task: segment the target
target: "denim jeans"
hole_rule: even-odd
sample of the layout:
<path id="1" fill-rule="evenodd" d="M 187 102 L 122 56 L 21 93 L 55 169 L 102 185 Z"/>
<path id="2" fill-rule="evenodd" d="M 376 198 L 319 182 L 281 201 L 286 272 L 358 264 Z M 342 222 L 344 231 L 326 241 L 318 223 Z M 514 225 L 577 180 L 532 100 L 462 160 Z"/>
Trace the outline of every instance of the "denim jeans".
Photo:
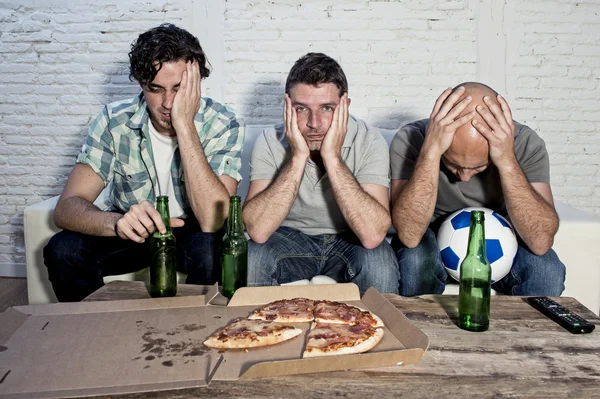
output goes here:
<path id="1" fill-rule="evenodd" d="M 62 302 L 79 301 L 104 285 L 103 276 L 125 274 L 143 269 L 149 266 L 149 238 L 142 244 L 116 237 L 105 237 L 93 236 L 65 230 L 54 235 L 44 249 L 43 254 L 49 277 L 58 300 Z M 178 271 L 187 273 L 186 284 L 213 284 L 220 279 L 220 264 L 217 254 L 225 229 L 212 233 L 203 233 L 195 218 L 188 218 L 183 227 L 172 229 L 176 238 Z"/>
<path id="2" fill-rule="evenodd" d="M 511 270 L 504 278 L 492 284 L 492 288 L 497 292 L 510 295 L 533 296 L 559 296 L 563 292 L 566 270 L 565 266 L 559 259 L 555 252 L 551 248 L 546 254 L 539 256 L 532 253 L 526 247 L 519 245 Z M 442 294 L 449 277 L 443 265 L 435 234 L 432 230 L 428 228 L 417 248 L 406 248 L 395 235 L 392 240 L 392 246 L 397 256 L 401 277 L 399 293 L 404 296 L 412 296 L 426 294 Z"/>
<path id="3" fill-rule="evenodd" d="M 249 240 L 248 271 L 248 286 L 264 286 L 277 285 L 303 279 L 310 279 L 317 275 L 326 275 L 339 282 L 351 282 L 357 284 L 362 293 L 372 286 L 383 293 L 398 293 L 398 281 L 400 276 L 395 255 L 390 246 L 385 239 L 376 249 L 365 249 L 353 232 L 310 236 L 290 227 L 279 227 L 263 245 Z"/>

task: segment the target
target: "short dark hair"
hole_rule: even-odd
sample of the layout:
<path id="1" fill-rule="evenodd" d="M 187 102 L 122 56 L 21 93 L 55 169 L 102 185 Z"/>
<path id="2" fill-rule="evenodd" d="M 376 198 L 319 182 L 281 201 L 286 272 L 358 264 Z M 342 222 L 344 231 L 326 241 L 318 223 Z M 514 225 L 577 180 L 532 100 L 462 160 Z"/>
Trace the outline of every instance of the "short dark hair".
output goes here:
<path id="1" fill-rule="evenodd" d="M 129 76 L 130 80 L 134 79 L 142 85 L 146 85 L 153 81 L 158 71 L 162 68 L 162 64 L 166 62 L 183 60 L 188 61 L 197 60 L 199 65 L 201 78 L 209 77 L 210 71 L 207 66 L 208 61 L 198 39 L 186 30 L 169 23 L 166 23 L 140 34 L 136 41 L 132 43 L 129 55 L 130 63 L 130 72 Z M 154 65 L 158 63 L 158 68 Z"/>
<path id="2" fill-rule="evenodd" d="M 332 58 L 322 53 L 308 53 L 295 62 L 289 73 L 286 82 L 285 91 L 288 95 L 291 88 L 295 85 L 301 83 L 316 86 L 325 83 L 334 83 L 338 88 L 340 97 L 348 91 L 348 85 L 346 77 L 340 65 Z"/>

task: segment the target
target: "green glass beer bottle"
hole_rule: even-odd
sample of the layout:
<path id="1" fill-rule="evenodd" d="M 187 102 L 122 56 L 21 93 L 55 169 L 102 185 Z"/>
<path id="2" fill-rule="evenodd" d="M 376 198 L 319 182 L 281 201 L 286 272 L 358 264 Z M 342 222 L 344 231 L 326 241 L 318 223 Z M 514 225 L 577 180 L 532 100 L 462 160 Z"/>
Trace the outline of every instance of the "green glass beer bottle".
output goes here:
<path id="1" fill-rule="evenodd" d="M 176 252 L 176 242 L 171 228 L 168 201 L 168 196 L 158 196 L 157 199 L 156 207 L 166 228 L 166 234 L 161 234 L 157 229 L 153 234 L 150 241 L 150 293 L 152 297 L 166 297 L 175 296 L 177 291 Z"/>
<path id="2" fill-rule="evenodd" d="M 460 266 L 459 307 L 459 327 L 466 330 L 478 332 L 487 330 L 489 326 L 490 312 L 491 268 L 486 256 L 484 224 L 484 211 L 471 211 L 469 238 L 467 254 Z"/>
<path id="3" fill-rule="evenodd" d="M 244 233 L 244 227 L 242 219 L 241 200 L 239 196 L 230 196 L 229 214 L 227 221 L 227 231 L 223 238 L 221 253 L 222 279 L 222 294 L 230 299 L 236 290 L 247 285 L 247 262 L 248 244 L 247 239 Z"/>

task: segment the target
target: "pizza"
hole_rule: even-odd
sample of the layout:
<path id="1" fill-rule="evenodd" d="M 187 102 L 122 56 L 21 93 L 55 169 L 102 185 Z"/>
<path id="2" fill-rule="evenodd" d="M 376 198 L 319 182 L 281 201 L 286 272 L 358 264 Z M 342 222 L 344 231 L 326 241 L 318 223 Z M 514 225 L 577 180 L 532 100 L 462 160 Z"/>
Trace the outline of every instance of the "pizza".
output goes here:
<path id="1" fill-rule="evenodd" d="M 303 333 L 302 329 L 292 326 L 284 324 L 261 320 L 252 320 L 244 318 L 238 318 L 233 320 L 224 327 L 220 329 L 210 336 L 204 341 L 204 345 L 210 348 L 221 349 L 251 348 L 271 345 L 286 341 Z"/>
<path id="2" fill-rule="evenodd" d="M 303 353 L 303 358 L 311 357 L 350 354 L 362 353 L 371 349 L 377 345 L 383 337 L 384 333 L 382 328 L 376 328 L 367 323 L 345 324 L 315 322 L 313 325 L 307 337 L 305 349 Z"/>
<path id="3" fill-rule="evenodd" d="M 237 318 L 210 336 L 204 343 L 206 347 L 221 349 L 250 348 L 271 345 L 291 339 L 303 333 L 303 330 L 288 323 L 298 323 L 313 322 L 307 335 L 303 357 L 310 357 L 362 353 L 368 351 L 378 344 L 384 335 L 382 320 L 371 312 L 345 303 L 325 300 L 312 300 L 305 298 L 294 298 L 272 302 L 255 310 L 246 318 Z"/>
<path id="4" fill-rule="evenodd" d="M 279 300 L 268 304 L 256 310 L 250 314 L 249 319 L 264 320 L 268 320 L 278 322 L 309 322 L 314 319 L 313 312 L 315 301 L 304 298 L 293 298 L 295 299 L 283 300 Z"/>
<path id="5" fill-rule="evenodd" d="M 323 300 L 316 302 L 314 310 L 314 318 L 316 322 L 326 323 L 347 324 L 368 324 L 374 327 L 383 327 L 384 325 L 383 321 L 373 313 L 345 303 Z"/>

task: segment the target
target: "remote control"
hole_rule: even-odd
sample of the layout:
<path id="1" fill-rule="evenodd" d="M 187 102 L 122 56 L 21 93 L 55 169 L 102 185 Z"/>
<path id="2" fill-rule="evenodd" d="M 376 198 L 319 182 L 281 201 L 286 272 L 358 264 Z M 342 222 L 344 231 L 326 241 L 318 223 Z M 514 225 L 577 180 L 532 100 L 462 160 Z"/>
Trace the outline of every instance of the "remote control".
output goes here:
<path id="1" fill-rule="evenodd" d="M 594 330 L 595 325 L 576 314 L 547 297 L 530 297 L 526 299 L 529 304 L 541 312 L 552 320 L 559 324 L 573 334 L 579 334 L 590 333 Z"/>

